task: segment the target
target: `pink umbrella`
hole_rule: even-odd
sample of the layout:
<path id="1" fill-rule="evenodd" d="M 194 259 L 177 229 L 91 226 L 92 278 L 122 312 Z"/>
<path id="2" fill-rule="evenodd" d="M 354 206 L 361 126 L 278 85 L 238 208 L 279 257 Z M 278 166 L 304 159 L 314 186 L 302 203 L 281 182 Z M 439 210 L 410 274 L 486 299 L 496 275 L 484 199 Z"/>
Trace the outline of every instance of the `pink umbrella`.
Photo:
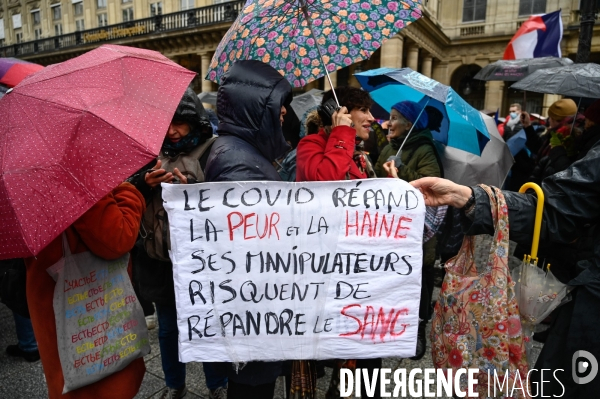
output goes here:
<path id="1" fill-rule="evenodd" d="M 37 64 L 14 58 L 0 58 L 0 83 L 9 87 L 14 87 L 26 77 L 44 68 L 42 65 Z"/>
<path id="2" fill-rule="evenodd" d="M 0 259 L 34 256 L 100 199 L 134 172 L 157 156 L 172 117 L 183 94 L 195 74 L 171 61 L 157 52 L 115 45 L 105 45 L 61 64 L 52 65 L 27 78 L 0 100 L 0 181 Z"/>

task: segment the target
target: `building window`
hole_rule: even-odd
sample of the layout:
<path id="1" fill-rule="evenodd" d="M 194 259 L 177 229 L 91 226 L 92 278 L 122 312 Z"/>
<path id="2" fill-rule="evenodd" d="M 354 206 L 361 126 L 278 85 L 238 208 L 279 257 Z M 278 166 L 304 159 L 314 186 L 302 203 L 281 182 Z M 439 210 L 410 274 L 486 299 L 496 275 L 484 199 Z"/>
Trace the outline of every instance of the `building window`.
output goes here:
<path id="1" fill-rule="evenodd" d="M 519 9 L 519 16 L 526 16 L 545 13 L 546 9 L 546 0 L 520 0 Z"/>
<path id="2" fill-rule="evenodd" d="M 16 43 L 21 43 L 23 40 L 23 33 L 21 32 L 19 32 L 15 34 Z"/>
<path id="3" fill-rule="evenodd" d="M 134 18 L 133 7 L 131 7 L 122 10 L 123 18 L 123 22 L 133 21 Z"/>
<path id="4" fill-rule="evenodd" d="M 121 0 L 122 3 L 129 3 L 133 1 L 134 0 Z"/>
<path id="5" fill-rule="evenodd" d="M 63 34 L 62 24 L 55 24 L 54 27 L 55 32 L 55 36 L 59 36 Z"/>
<path id="6" fill-rule="evenodd" d="M 41 28 L 37 28 L 33 30 L 35 31 L 34 32 L 35 40 L 38 40 L 42 38 L 42 30 Z"/>
<path id="7" fill-rule="evenodd" d="M 98 27 L 108 26 L 107 14 L 105 13 L 101 13 L 103 14 L 98 14 Z"/>
<path id="8" fill-rule="evenodd" d="M 107 6 L 107 0 L 97 0 L 97 8 L 101 9 L 102 8 L 106 8 Z"/>
<path id="9" fill-rule="evenodd" d="M 14 29 L 18 29 L 22 27 L 21 13 L 12 15 L 13 30 Z"/>
<path id="10" fill-rule="evenodd" d="M 153 16 L 162 14 L 162 2 L 156 2 L 154 3 L 150 3 L 150 16 L 153 17 Z"/>
<path id="11" fill-rule="evenodd" d="M 85 28 L 84 19 L 79 19 L 75 21 L 76 25 L 76 31 L 81 31 L 85 30 Z"/>
<path id="12" fill-rule="evenodd" d="M 83 15 L 83 2 L 79 2 L 79 3 L 74 4 L 74 15 L 77 16 Z"/>
<path id="13" fill-rule="evenodd" d="M 31 12 L 32 22 L 33 25 L 39 25 L 41 22 L 41 17 L 40 12 L 39 10 L 35 10 Z"/>
<path id="14" fill-rule="evenodd" d="M 61 7 L 60 5 L 55 5 L 57 6 L 52 7 L 52 10 L 53 20 L 59 20 L 62 18 Z"/>
<path id="15" fill-rule="evenodd" d="M 180 0 L 181 2 L 181 10 L 186 10 L 195 8 L 195 0 Z"/>
<path id="16" fill-rule="evenodd" d="M 486 7 L 487 0 L 464 0 L 463 11 L 463 22 L 485 21 Z"/>

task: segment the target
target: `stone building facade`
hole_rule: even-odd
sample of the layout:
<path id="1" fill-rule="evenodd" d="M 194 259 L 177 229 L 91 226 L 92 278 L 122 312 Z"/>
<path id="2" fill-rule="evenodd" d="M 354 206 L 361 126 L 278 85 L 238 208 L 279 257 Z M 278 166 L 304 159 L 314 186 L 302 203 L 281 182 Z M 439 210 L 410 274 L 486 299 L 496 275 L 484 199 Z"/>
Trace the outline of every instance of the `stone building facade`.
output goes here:
<path id="1" fill-rule="evenodd" d="M 194 84 L 197 91 L 214 91 L 215 85 L 202 79 L 219 42 L 243 6 L 244 1 L 192 0 L 0 0 L 0 56 L 16 57 L 46 65 L 66 60 L 105 43 L 128 45 L 156 50 L 187 68 L 199 72 Z M 483 82 L 472 78 L 484 66 L 501 58 L 508 42 L 518 28 L 530 15 L 551 12 L 562 8 L 563 31 L 562 55 L 574 59 L 578 44 L 580 9 L 579 0 L 423 0 L 424 16 L 388 41 L 370 59 L 338 71 L 332 75 L 334 85 L 358 85 L 352 74 L 358 71 L 379 67 L 409 67 L 452 87 L 476 108 L 506 112 L 510 103 L 522 101 L 523 94 L 509 89 L 510 84 L 497 81 Z M 557 96 L 527 93 L 527 108 L 533 112 L 544 112 Z M 591 62 L 600 62 L 600 26 L 594 28 Z M 304 89 L 329 87 L 329 83 L 321 79 L 308 85 Z"/>

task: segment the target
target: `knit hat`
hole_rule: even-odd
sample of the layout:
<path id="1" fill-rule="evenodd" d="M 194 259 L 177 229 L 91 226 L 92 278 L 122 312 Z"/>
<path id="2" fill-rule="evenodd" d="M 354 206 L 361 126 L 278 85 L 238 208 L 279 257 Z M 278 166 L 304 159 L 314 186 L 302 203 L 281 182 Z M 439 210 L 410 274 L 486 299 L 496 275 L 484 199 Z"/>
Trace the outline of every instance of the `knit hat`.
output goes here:
<path id="1" fill-rule="evenodd" d="M 596 124 L 600 124 L 600 100 L 597 100 L 593 103 L 585 110 L 584 115 L 586 118 L 590 120 Z"/>
<path id="2" fill-rule="evenodd" d="M 427 112 L 421 112 L 423 108 L 417 103 L 409 100 L 405 100 L 397 103 L 391 107 L 400 113 L 400 114 L 410 122 L 415 125 L 415 129 L 422 130 L 426 128 L 428 124 L 428 117 Z"/>
<path id="3" fill-rule="evenodd" d="M 574 116 L 577 112 L 577 106 L 575 102 L 571 99 L 562 99 L 553 103 L 548 110 L 548 115 L 554 120 L 559 122 L 563 120 L 564 118 Z"/>

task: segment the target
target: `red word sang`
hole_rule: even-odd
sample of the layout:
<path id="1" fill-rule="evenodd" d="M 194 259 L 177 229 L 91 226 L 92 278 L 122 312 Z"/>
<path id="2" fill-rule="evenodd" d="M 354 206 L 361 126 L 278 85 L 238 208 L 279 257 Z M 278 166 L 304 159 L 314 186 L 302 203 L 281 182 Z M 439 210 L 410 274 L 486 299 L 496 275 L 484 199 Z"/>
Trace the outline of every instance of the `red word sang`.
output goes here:
<path id="1" fill-rule="evenodd" d="M 341 337 L 360 336 L 361 341 L 366 336 L 371 339 L 374 343 L 378 340 L 385 342 L 386 335 L 393 339 L 402 335 L 410 324 L 404 323 L 399 323 L 400 316 L 408 316 L 408 309 L 404 308 L 396 310 L 393 307 L 387 314 L 383 307 L 379 307 L 378 313 L 373 306 L 367 306 L 363 308 L 360 304 L 351 304 L 343 308 L 340 312 L 343 316 L 354 320 L 359 325 L 355 331 L 340 334 Z"/>

